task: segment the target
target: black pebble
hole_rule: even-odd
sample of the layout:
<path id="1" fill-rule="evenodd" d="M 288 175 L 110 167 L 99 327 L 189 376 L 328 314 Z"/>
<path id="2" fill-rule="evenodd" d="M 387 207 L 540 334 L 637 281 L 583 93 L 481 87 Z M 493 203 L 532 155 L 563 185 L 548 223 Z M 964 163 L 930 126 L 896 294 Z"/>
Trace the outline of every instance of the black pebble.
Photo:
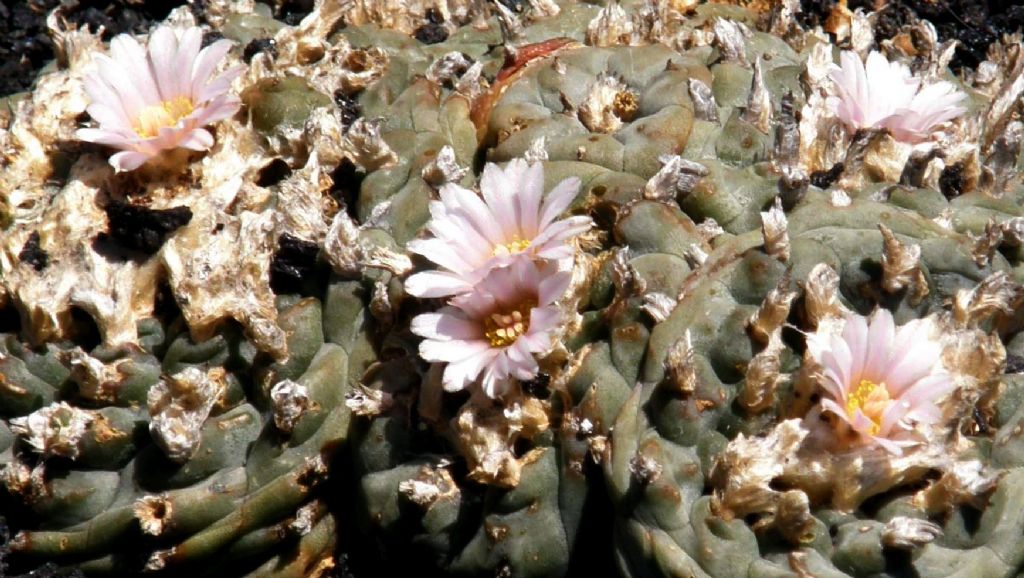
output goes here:
<path id="1" fill-rule="evenodd" d="M 443 20 L 436 9 L 430 8 L 426 14 L 427 22 L 415 30 L 413 35 L 416 39 L 425 44 L 435 44 L 445 41 L 448 37 L 448 30 L 442 25 Z"/>
<path id="2" fill-rule="evenodd" d="M 335 104 L 339 107 L 343 124 L 347 127 L 352 124 L 355 120 L 361 116 L 362 112 L 361 106 L 353 96 L 346 94 L 341 90 L 336 90 L 333 96 Z"/>
<path id="3" fill-rule="evenodd" d="M 201 47 L 204 48 L 224 38 L 223 34 L 218 31 L 208 31 L 204 33 L 201 44 Z"/>
<path id="4" fill-rule="evenodd" d="M 551 396 L 550 385 L 550 375 L 542 373 L 532 379 L 522 382 L 522 387 L 525 393 L 539 399 L 547 399 Z"/>
<path id="5" fill-rule="evenodd" d="M 272 57 L 276 58 L 278 54 L 275 41 L 271 38 L 263 38 L 259 39 L 255 39 L 249 42 L 244 49 L 243 54 L 243 59 L 246 63 L 250 63 L 253 57 L 260 52 L 268 52 Z"/>
<path id="6" fill-rule="evenodd" d="M 962 163 L 957 163 L 952 165 L 945 167 L 940 176 L 939 181 L 940 190 L 947 199 L 952 199 L 961 195 L 965 184 L 964 167 Z"/>
<path id="7" fill-rule="evenodd" d="M 278 5 L 276 12 L 276 17 L 291 26 L 299 24 L 303 18 L 311 12 L 315 3 L 311 0 L 282 0 Z"/>
<path id="8" fill-rule="evenodd" d="M 269 163 L 260 169 L 256 181 L 257 185 L 263 187 L 269 187 L 277 184 L 292 174 L 292 170 L 284 160 L 279 158 L 275 158 Z"/>
<path id="9" fill-rule="evenodd" d="M 828 171 L 819 171 L 813 172 L 810 176 L 811 184 L 823 190 L 829 188 L 840 176 L 844 170 L 844 166 L 842 162 L 834 164 Z"/>
<path id="10" fill-rule="evenodd" d="M 271 264 L 271 286 L 275 293 L 287 293 L 297 291 L 301 287 L 302 281 L 315 271 L 319 249 L 318 244 L 284 233 L 278 238 L 278 247 Z"/>
<path id="11" fill-rule="evenodd" d="M 357 218 L 356 206 L 365 173 L 360 172 L 352 161 L 345 157 L 331 174 L 332 186 L 329 193 L 339 206 L 344 207 L 352 218 Z"/>
<path id="12" fill-rule="evenodd" d="M 30 265 L 37 271 L 42 271 L 48 264 L 48 255 L 40 246 L 40 236 L 38 232 L 32 232 L 27 240 L 18 256 L 19 260 Z"/>
<path id="13" fill-rule="evenodd" d="M 155 210 L 119 201 L 112 201 L 105 208 L 109 223 L 109 237 L 123 247 L 140 251 L 146 254 L 152 254 L 159 250 L 169 234 L 190 222 L 192 215 L 191 209 L 183 206 L 162 210 Z"/>
<path id="14" fill-rule="evenodd" d="M 200 22 L 207 22 L 209 0 L 190 0 L 189 5 L 194 17 Z"/>
<path id="15" fill-rule="evenodd" d="M 1007 354 L 1004 374 L 1017 374 L 1024 373 L 1024 357 L 1012 354 Z"/>
<path id="16" fill-rule="evenodd" d="M 498 0 L 500 3 L 510 10 L 517 13 L 522 13 L 524 6 L 524 0 Z"/>

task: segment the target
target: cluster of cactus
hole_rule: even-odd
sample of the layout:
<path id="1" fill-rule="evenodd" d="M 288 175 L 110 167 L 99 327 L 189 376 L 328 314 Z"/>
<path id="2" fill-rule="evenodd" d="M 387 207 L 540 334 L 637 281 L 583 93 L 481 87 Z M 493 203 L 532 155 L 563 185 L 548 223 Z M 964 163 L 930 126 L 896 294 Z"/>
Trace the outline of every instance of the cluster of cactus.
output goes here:
<path id="1" fill-rule="evenodd" d="M 953 151 L 939 177 L 931 156 L 889 168 L 876 135 L 858 134 L 832 167 L 802 164 L 801 108 L 809 105 L 807 67 L 827 38 L 799 30 L 785 0 L 764 14 L 732 5 L 663 1 L 637 2 L 351 3 L 320 0 L 304 22 L 289 27 L 261 8 L 205 3 L 204 21 L 252 61 L 229 146 L 258 148 L 264 163 L 243 175 L 257 191 L 236 204 L 275 215 L 273 261 L 253 266 L 267 289 L 275 273 L 274 312 L 206 320 L 183 295 L 180 273 L 162 253 L 131 256 L 143 263 L 164 262 L 174 286 L 155 295 L 168 302 L 136 322 L 136 338 L 123 340 L 75 314 L 53 323 L 0 280 L 0 355 L 0 512 L 15 531 L 0 558 L 17 573 L 47 563 L 93 575 L 184 575 L 323 576 L 351 571 L 539 577 L 617 570 L 624 576 L 1016 576 L 1024 570 L 1024 517 L 1021 382 L 1024 218 L 1018 102 L 1002 103 L 1024 74 L 1021 50 L 1003 88 L 970 90 L 984 153 Z M 976 331 L 989 359 L 974 360 L 976 381 L 995 384 L 957 424 L 959 451 L 983 468 L 972 488 L 953 487 L 967 477 L 938 468 L 847 501 L 813 496 L 801 508 L 737 506 L 728 492 L 737 478 L 734 441 L 767 440 L 780 422 L 806 414 L 817 393 L 799 380 L 806 343 L 825 300 L 862 315 L 882 306 L 902 321 L 949 314 L 963 331 Z M 473 188 L 483 164 L 516 158 L 543 163 L 546 191 L 569 176 L 583 183 L 569 213 L 591 216 L 597 227 L 577 242 L 575 312 L 540 374 L 510 401 L 441 391 L 441 368 L 421 360 L 409 320 L 437 304 L 406 294 L 403 279 L 428 264 L 404 249 L 425 230 L 438 189 L 449 181 Z M 27 243 L 20 254 L 0 255 L 0 273 L 44 269 Z M 0 232 L 35 227 L 0 197 Z M 69 166 L 91 153 L 54 143 L 52 153 Z M 0 185 L 18 182 L 16 157 L 0 165 Z M 782 484 L 757 495 L 785 501 L 795 490 Z M 60 325 L 40 341 L 34 324 Z M 301 181 L 315 182 L 312 200 L 302 195 Z M 198 233 L 169 230 L 166 243 Z M 215 174 L 216 148 L 201 170 Z M 232 219 L 244 209 L 217 207 Z"/>

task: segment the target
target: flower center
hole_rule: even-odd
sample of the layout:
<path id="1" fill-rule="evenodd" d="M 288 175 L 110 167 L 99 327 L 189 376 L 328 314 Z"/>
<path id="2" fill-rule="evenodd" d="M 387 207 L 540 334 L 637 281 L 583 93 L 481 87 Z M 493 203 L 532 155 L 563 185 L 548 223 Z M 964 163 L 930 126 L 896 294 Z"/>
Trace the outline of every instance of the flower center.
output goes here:
<path id="1" fill-rule="evenodd" d="M 505 347 L 514 343 L 518 337 L 526 333 L 529 328 L 529 314 L 524 315 L 523 311 L 529 312 L 533 304 L 524 304 L 519 308 L 507 313 L 494 313 L 484 318 L 485 336 L 492 347 Z"/>
<path id="2" fill-rule="evenodd" d="M 849 396 L 846 409 L 851 419 L 855 416 L 858 409 L 873 422 L 870 432 L 871 435 L 875 435 L 880 431 L 882 418 L 885 411 L 891 404 L 892 400 L 884 383 L 877 383 L 867 380 L 861 380 L 856 390 Z"/>
<path id="3" fill-rule="evenodd" d="M 134 128 L 137 134 L 144 138 L 152 138 L 158 135 L 159 129 L 175 126 L 180 120 L 193 112 L 194 108 L 192 101 L 186 97 L 178 97 L 172 100 L 165 101 L 157 105 L 146 107 L 140 111 Z"/>
<path id="4" fill-rule="evenodd" d="M 530 245 L 531 241 L 514 237 L 512 241 L 504 244 L 498 245 L 493 250 L 492 255 L 495 256 L 507 254 L 517 254 L 527 249 Z"/>

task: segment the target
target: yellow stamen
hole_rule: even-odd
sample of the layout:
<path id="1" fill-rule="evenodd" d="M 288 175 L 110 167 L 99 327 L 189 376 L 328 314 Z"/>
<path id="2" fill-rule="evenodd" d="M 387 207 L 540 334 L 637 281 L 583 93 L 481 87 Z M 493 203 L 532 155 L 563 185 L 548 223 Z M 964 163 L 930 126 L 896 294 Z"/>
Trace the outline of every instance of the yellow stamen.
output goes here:
<path id="1" fill-rule="evenodd" d="M 186 97 L 178 97 L 172 100 L 165 101 L 158 105 L 148 106 L 140 111 L 134 128 L 136 133 L 145 138 L 152 138 L 158 135 L 159 129 L 175 126 L 180 120 L 193 112 L 194 106 L 191 100 Z"/>
<path id="2" fill-rule="evenodd" d="M 857 388 L 848 398 L 846 409 L 850 418 L 854 418 L 858 409 L 873 423 L 870 431 L 870 435 L 877 435 L 881 428 L 881 421 L 885 411 L 891 404 L 892 400 L 884 383 L 877 383 L 867 380 L 861 380 Z"/>
<path id="3" fill-rule="evenodd" d="M 529 240 L 525 240 L 515 237 L 512 241 L 495 247 L 492 253 L 495 256 L 503 254 L 514 254 L 519 253 L 527 249 L 531 243 Z"/>
<path id="4" fill-rule="evenodd" d="M 492 347 L 505 347 L 514 343 L 518 337 L 526 333 L 529 328 L 529 317 L 528 313 L 533 305 L 528 303 L 508 313 L 493 313 L 484 319 L 485 335 Z M 524 316 L 523 310 L 527 312 Z"/>

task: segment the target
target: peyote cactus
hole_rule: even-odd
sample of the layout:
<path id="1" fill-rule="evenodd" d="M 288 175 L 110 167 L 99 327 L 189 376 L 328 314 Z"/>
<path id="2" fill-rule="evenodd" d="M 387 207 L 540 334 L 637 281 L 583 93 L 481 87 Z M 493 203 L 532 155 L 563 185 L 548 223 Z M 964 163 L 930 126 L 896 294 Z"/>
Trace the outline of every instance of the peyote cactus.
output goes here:
<path id="1" fill-rule="evenodd" d="M 618 572 L 626 576 L 1015 576 L 1024 571 L 1017 490 L 1024 466 L 1020 438 L 1024 222 L 1020 115 L 1024 56 L 1018 36 L 999 40 L 979 68 L 954 78 L 947 68 L 954 51 L 927 21 L 909 21 L 876 36 L 878 16 L 836 6 L 823 29 L 807 29 L 794 2 L 701 4 L 684 0 L 415 2 L 317 0 L 305 17 L 280 19 L 293 4 L 210 1 L 176 9 L 148 35 L 111 42 L 54 14 L 49 21 L 59 61 L 29 92 L 0 106 L 0 513 L 14 531 L 0 550 L 0 572 L 50 568 L 93 575 L 355 576 L 413 571 L 430 575 L 560 576 Z"/>

